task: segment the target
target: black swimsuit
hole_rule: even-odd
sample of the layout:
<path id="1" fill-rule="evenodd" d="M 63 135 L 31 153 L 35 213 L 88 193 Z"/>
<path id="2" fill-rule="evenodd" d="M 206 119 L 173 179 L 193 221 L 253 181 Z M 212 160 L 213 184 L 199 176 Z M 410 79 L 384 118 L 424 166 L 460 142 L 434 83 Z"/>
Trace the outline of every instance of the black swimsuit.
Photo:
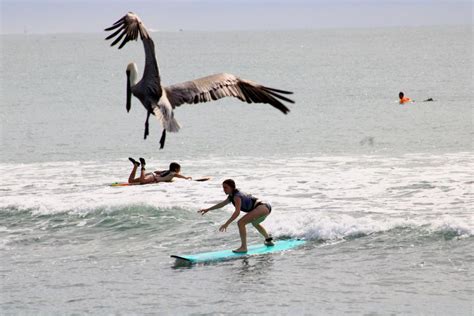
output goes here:
<path id="1" fill-rule="evenodd" d="M 234 205 L 235 205 L 234 201 L 234 197 L 236 197 L 236 196 L 241 198 L 241 211 L 248 213 L 250 212 L 260 205 L 265 205 L 268 209 L 270 213 L 271 211 L 271 204 L 260 201 L 256 198 L 249 194 L 246 194 L 237 190 L 235 190 L 233 194 L 229 194 L 228 199 Z"/>

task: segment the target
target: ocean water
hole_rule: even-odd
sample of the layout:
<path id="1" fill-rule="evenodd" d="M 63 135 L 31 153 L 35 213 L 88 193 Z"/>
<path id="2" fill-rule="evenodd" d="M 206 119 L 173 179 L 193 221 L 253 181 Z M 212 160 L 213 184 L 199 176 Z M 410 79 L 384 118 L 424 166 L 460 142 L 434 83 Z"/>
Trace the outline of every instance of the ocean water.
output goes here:
<path id="1" fill-rule="evenodd" d="M 152 120 L 149 139 L 143 140 L 145 110 L 135 98 L 130 113 L 125 110 L 125 69 L 128 62 L 137 61 L 141 73 L 144 58 L 141 43 L 131 43 L 119 51 L 103 40 L 106 34 L 1 35 L 1 78 L 0 225 L 0 313 L 5 314 L 119 314 L 202 315 L 253 314 L 340 315 L 473 315 L 473 215 L 472 31 L 471 26 L 370 29 L 340 29 L 276 32 L 197 32 L 153 33 L 163 82 L 171 84 L 219 72 L 227 72 L 274 87 L 294 91 L 295 103 L 286 117 L 267 105 L 245 104 L 231 98 L 207 104 L 181 106 L 174 112 L 183 129 L 177 134 L 168 134 L 166 148 L 159 150 L 160 124 Z M 287 252 L 194 266 L 178 266 L 170 255 L 238 247 L 239 237 L 235 223 L 223 234 L 217 230 L 233 212 L 230 206 L 201 216 L 196 211 L 225 199 L 220 183 L 227 178 L 234 178 L 240 188 L 272 203 L 273 212 L 262 224 L 277 238 L 305 238 L 306 245 Z M 212 177 L 208 182 L 183 181 L 132 187 L 109 187 L 111 182 L 127 180 L 131 167 L 127 157 L 146 157 L 149 169 L 165 169 L 171 160 L 181 163 L 183 175 Z M 396 102 L 399 90 L 418 102 L 401 106 Z M 249 244 L 263 242 L 254 229 L 248 228 Z M 431 96 L 435 102 L 419 102 Z"/>

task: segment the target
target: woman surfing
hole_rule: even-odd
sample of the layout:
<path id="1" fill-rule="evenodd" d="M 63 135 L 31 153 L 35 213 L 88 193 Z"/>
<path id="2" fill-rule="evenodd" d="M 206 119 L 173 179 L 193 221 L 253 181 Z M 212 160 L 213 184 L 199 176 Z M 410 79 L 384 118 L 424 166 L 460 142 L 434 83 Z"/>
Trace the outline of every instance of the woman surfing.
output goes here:
<path id="1" fill-rule="evenodd" d="M 212 210 L 221 208 L 230 203 L 234 205 L 235 209 L 233 214 L 231 216 L 219 229 L 219 231 L 224 232 L 231 223 L 239 216 L 241 211 L 246 213 L 243 217 L 239 219 L 237 223 L 239 230 L 241 241 L 241 246 L 232 251 L 236 253 L 247 253 L 247 238 L 246 225 L 251 223 L 265 239 L 264 244 L 268 246 L 274 246 L 273 239 L 261 224 L 271 212 L 272 208 L 270 204 L 263 202 L 249 194 L 246 194 L 237 189 L 234 180 L 228 179 L 222 183 L 224 193 L 229 196 L 223 201 L 211 207 L 202 209 L 198 212 L 203 215 L 209 211 Z"/>

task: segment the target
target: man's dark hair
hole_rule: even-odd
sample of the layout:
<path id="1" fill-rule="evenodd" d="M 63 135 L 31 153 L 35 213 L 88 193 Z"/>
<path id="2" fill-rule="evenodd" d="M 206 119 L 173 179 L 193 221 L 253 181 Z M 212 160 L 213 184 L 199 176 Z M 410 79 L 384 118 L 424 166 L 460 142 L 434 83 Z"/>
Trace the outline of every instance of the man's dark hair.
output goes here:
<path id="1" fill-rule="evenodd" d="M 174 162 L 170 163 L 169 168 L 170 171 L 175 172 L 179 172 L 181 168 L 182 167 L 178 164 L 179 163 Z"/>

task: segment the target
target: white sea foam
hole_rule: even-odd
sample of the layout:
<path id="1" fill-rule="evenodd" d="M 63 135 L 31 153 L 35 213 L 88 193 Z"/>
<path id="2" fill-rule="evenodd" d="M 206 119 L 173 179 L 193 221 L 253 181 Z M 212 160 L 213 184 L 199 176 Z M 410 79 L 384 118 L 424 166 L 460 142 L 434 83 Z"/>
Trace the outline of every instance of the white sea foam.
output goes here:
<path id="1" fill-rule="evenodd" d="M 0 170 L 17 181 L 2 184 L 1 188 L 4 195 L 0 201 L 1 212 L 28 210 L 37 215 L 64 213 L 83 215 L 99 210 L 108 212 L 129 205 L 140 205 L 158 208 L 178 207 L 192 212 L 225 199 L 220 183 L 226 178 L 234 178 L 241 189 L 272 203 L 274 211 L 265 223 L 275 234 L 320 239 L 335 239 L 374 233 L 400 227 L 426 227 L 435 231 L 451 231 L 461 235 L 472 235 L 474 230 L 472 218 L 472 193 L 470 181 L 472 173 L 471 153 L 461 153 L 426 157 L 422 155 L 406 155 L 398 158 L 378 156 L 344 157 L 297 157 L 285 159 L 233 159 L 214 157 L 205 160 L 183 161 L 183 174 L 197 177 L 209 175 L 214 177 L 208 182 L 187 181 L 179 179 L 174 182 L 132 187 L 109 187 L 110 183 L 127 179 L 130 166 L 127 160 L 113 161 L 104 166 L 100 161 L 23 164 L 1 164 Z M 229 206 L 225 212 L 214 211 L 214 218 L 226 217 L 231 210 Z M 159 165 L 156 170 L 167 167 Z"/>

